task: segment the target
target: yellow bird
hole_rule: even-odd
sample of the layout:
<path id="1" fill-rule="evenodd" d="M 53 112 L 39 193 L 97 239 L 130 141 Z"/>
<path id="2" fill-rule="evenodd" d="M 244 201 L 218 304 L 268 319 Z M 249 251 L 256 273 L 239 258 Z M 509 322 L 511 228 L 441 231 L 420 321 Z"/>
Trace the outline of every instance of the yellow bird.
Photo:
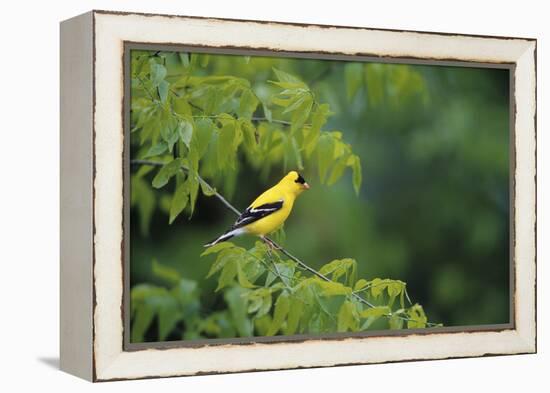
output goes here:
<path id="1" fill-rule="evenodd" d="M 274 186 L 263 193 L 257 198 L 250 205 L 238 218 L 231 228 L 223 234 L 211 242 L 206 244 L 205 247 L 209 247 L 233 237 L 245 234 L 250 234 L 262 237 L 280 228 L 288 217 L 292 209 L 295 199 L 305 190 L 310 188 L 308 184 L 302 176 L 297 171 L 291 171 L 281 180 Z"/>

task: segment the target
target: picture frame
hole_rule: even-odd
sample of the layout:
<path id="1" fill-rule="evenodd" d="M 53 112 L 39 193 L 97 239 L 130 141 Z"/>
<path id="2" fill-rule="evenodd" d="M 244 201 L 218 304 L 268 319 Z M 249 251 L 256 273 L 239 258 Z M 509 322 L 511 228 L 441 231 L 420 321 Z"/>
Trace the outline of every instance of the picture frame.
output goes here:
<path id="1" fill-rule="evenodd" d="M 536 40 L 532 39 L 283 23 L 98 11 L 92 11 L 61 23 L 61 140 L 60 351 L 61 369 L 90 381 L 99 381 L 345 365 L 531 353 L 536 351 Z M 345 334 L 314 337 L 261 337 L 243 340 L 147 345 L 128 342 L 129 318 L 128 292 L 129 288 L 128 183 L 128 51 L 133 48 L 189 48 L 210 53 L 263 55 L 273 53 L 311 58 L 372 60 L 405 64 L 459 65 L 510 69 L 511 93 L 510 193 L 511 199 L 510 323 L 505 325 L 416 329 L 357 335 Z"/>

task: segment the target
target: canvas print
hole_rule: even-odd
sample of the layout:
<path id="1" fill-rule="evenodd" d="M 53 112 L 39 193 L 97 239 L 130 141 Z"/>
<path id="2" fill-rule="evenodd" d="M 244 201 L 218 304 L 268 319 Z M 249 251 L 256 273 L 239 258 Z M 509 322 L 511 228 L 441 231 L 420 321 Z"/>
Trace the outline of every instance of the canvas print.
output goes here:
<path id="1" fill-rule="evenodd" d="M 282 54 L 250 55 L 203 53 L 182 50 L 132 49 L 129 53 L 130 104 L 128 114 L 129 215 L 124 234 L 129 237 L 128 335 L 130 343 L 182 342 L 292 338 L 357 335 L 364 333 L 509 324 L 510 320 L 510 71 L 506 69 L 452 65 L 398 64 L 361 59 L 314 59 Z"/>

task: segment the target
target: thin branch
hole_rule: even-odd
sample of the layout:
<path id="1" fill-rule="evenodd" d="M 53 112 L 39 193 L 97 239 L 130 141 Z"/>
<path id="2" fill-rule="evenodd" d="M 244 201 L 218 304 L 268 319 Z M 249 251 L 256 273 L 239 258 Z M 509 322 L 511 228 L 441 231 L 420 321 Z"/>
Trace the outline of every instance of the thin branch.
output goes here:
<path id="1" fill-rule="evenodd" d="M 314 275 L 327 282 L 335 282 L 316 270 L 312 268 L 271 239 L 267 237 L 263 236 L 261 240 L 279 251 L 295 262 L 301 267 Z M 207 182 L 197 173 L 196 175 L 199 182 L 209 189 L 215 197 L 221 201 L 225 206 L 238 216 L 242 213 L 232 205 Z M 163 166 L 164 163 L 155 161 L 134 159 L 130 161 L 130 164 L 135 165 L 140 165 Z M 374 305 L 356 293 L 352 291 L 351 296 L 360 302 L 371 308 L 376 307 Z M 399 319 L 406 321 L 413 321 L 412 319 L 391 313 L 385 315 L 386 317 L 390 317 L 394 316 Z M 189 173 L 190 169 L 182 164 L 182 170 Z M 427 322 L 426 326 L 436 326 L 437 324 Z"/>

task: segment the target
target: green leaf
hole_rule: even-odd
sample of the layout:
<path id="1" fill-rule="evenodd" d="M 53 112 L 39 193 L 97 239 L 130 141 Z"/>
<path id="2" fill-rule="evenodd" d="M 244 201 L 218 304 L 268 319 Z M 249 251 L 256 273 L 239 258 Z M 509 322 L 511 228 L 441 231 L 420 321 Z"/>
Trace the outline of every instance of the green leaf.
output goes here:
<path id="1" fill-rule="evenodd" d="M 248 291 L 238 287 L 233 287 L 224 292 L 224 297 L 229 307 L 231 318 L 238 331 L 240 337 L 248 337 L 253 335 L 253 324 L 247 315 L 247 309 L 248 307 L 246 299 L 242 295 Z"/>
<path id="2" fill-rule="evenodd" d="M 243 138 L 244 146 L 248 149 L 252 151 L 256 149 L 257 145 L 256 138 L 256 130 L 254 126 L 251 122 L 247 121 L 243 121 L 242 123 L 241 121 L 241 127 Z"/>
<path id="3" fill-rule="evenodd" d="M 308 155 L 309 157 L 314 150 L 317 144 L 321 129 L 326 122 L 327 118 L 330 113 L 329 106 L 326 104 L 318 105 L 312 115 L 312 123 L 308 133 L 307 133 L 303 143 L 305 147 L 307 156 Z"/>
<path id="4" fill-rule="evenodd" d="M 168 150 L 168 145 L 165 141 L 161 141 L 154 145 L 148 150 L 146 154 L 143 158 L 148 158 L 160 155 L 164 153 Z"/>
<path id="5" fill-rule="evenodd" d="M 256 286 L 250 282 L 246 275 L 240 262 L 237 265 L 237 276 L 240 287 L 241 286 L 244 288 L 255 288 Z"/>
<path id="6" fill-rule="evenodd" d="M 174 97 L 171 102 L 172 102 L 173 111 L 177 114 L 184 117 L 189 118 L 192 116 L 192 110 L 190 105 L 185 97 Z"/>
<path id="7" fill-rule="evenodd" d="M 302 313 L 304 306 L 304 302 L 296 296 L 291 296 L 290 304 L 285 332 L 286 335 L 292 335 L 297 331 Z"/>
<path id="8" fill-rule="evenodd" d="M 182 278 L 178 271 L 170 267 L 161 264 L 154 258 L 152 262 L 152 272 L 154 276 L 163 280 L 169 284 L 174 285 L 178 283 Z"/>
<path id="9" fill-rule="evenodd" d="M 329 167 L 332 162 L 334 154 L 334 144 L 332 139 L 328 134 L 323 134 L 319 139 L 317 147 L 318 157 L 318 168 L 320 180 L 321 183 L 324 183 Z"/>
<path id="10" fill-rule="evenodd" d="M 266 104 L 262 103 L 263 111 L 266 118 L 270 124 L 272 121 L 272 111 L 268 108 Z"/>
<path id="11" fill-rule="evenodd" d="M 398 314 L 393 314 L 389 319 L 389 323 L 390 329 L 402 329 L 404 321 Z"/>
<path id="12" fill-rule="evenodd" d="M 185 144 L 187 148 L 190 148 L 191 142 L 193 135 L 193 126 L 190 121 L 183 120 L 179 122 L 177 130 L 180 140 Z"/>
<path id="13" fill-rule="evenodd" d="M 199 188 L 199 182 L 198 177 L 197 170 L 191 166 L 187 180 L 189 186 L 190 206 L 190 215 L 192 215 L 194 211 L 195 206 Z M 196 151 L 192 150 L 190 153 L 190 156 L 197 155 Z M 198 160 L 197 162 L 193 165 L 198 165 Z"/>
<path id="14" fill-rule="evenodd" d="M 425 328 L 427 323 L 427 318 L 421 305 L 417 304 L 408 309 L 407 312 L 408 316 L 411 320 L 407 320 L 407 328 Z"/>
<path id="15" fill-rule="evenodd" d="M 391 314 L 391 309 L 387 306 L 378 306 L 376 307 L 371 307 L 364 310 L 360 312 L 360 317 L 364 318 L 377 317 L 378 317 Z"/>
<path id="16" fill-rule="evenodd" d="M 168 96 L 170 85 L 166 80 L 162 80 L 164 81 L 161 81 L 157 88 L 158 90 L 159 97 L 162 103 L 164 103 L 166 100 Z"/>
<path id="17" fill-rule="evenodd" d="M 273 68 L 273 70 L 279 82 L 285 82 L 293 84 L 293 86 L 302 87 L 306 85 L 298 78 L 290 74 L 275 68 Z"/>
<path id="18" fill-rule="evenodd" d="M 218 280 L 218 285 L 215 291 L 216 292 L 233 283 L 233 281 L 237 274 L 238 270 L 237 261 L 234 259 L 229 259 L 225 264 L 222 269 L 221 273 Z"/>
<path id="19" fill-rule="evenodd" d="M 131 189 L 131 205 L 137 207 L 139 215 L 139 224 L 140 231 L 143 236 L 147 236 L 149 233 L 150 222 L 155 208 L 156 202 L 155 196 L 148 183 L 142 178 L 136 175 L 132 175 L 130 183 Z"/>
<path id="20" fill-rule="evenodd" d="M 297 110 L 293 114 L 291 120 L 292 125 L 291 126 L 291 132 L 293 133 L 302 127 L 308 118 L 310 114 L 313 103 L 312 96 L 308 95 Z"/>
<path id="21" fill-rule="evenodd" d="M 240 98 L 239 107 L 237 112 L 239 117 L 243 117 L 247 119 L 251 118 L 257 107 L 259 102 L 254 93 L 249 89 L 245 89 Z"/>
<path id="22" fill-rule="evenodd" d="M 352 180 L 354 189 L 357 195 L 359 194 L 360 189 L 362 181 L 362 171 L 359 157 L 355 155 L 354 157 L 355 157 L 352 164 Z"/>
<path id="23" fill-rule="evenodd" d="M 150 79 L 152 84 L 154 88 L 158 87 L 165 78 L 167 74 L 167 72 L 166 68 L 162 65 L 158 63 L 153 59 L 151 59 L 150 62 Z"/>
<path id="24" fill-rule="evenodd" d="M 221 251 L 218 255 L 216 261 L 212 265 L 207 275 L 207 279 L 213 275 L 218 272 L 223 268 L 224 268 L 227 263 L 232 260 L 234 261 L 241 256 L 244 250 L 240 248 L 230 248 Z"/>
<path id="25" fill-rule="evenodd" d="M 378 278 L 376 278 L 372 280 L 371 285 L 371 294 L 374 298 L 378 298 L 382 292 L 383 292 L 387 285 L 387 280 L 382 280 Z"/>
<path id="26" fill-rule="evenodd" d="M 193 141 L 199 154 L 199 159 L 203 157 L 207 150 L 215 127 L 212 121 L 208 118 L 200 118 L 195 123 L 195 131 L 193 135 L 194 138 Z"/>
<path id="27" fill-rule="evenodd" d="M 357 330 L 357 321 L 354 315 L 354 305 L 349 301 L 345 301 L 340 308 L 338 313 L 337 324 L 337 332 L 345 332 L 349 330 L 353 331 Z"/>
<path id="28" fill-rule="evenodd" d="M 305 93 L 306 94 L 298 94 L 291 99 L 290 103 L 285 109 L 282 113 L 285 114 L 293 111 L 297 109 L 306 99 L 306 98 L 310 97 L 309 94 Z"/>
<path id="29" fill-rule="evenodd" d="M 352 290 L 351 288 L 347 287 L 340 283 L 336 282 L 330 282 L 319 280 L 317 280 L 317 285 L 321 290 L 321 294 L 324 296 L 347 295 L 351 294 Z"/>
<path id="30" fill-rule="evenodd" d="M 356 283 L 355 282 L 354 291 L 359 291 L 366 287 L 368 285 L 368 281 L 364 279 L 359 279 Z"/>
<path id="31" fill-rule="evenodd" d="M 228 122 L 221 128 L 217 148 L 217 154 L 218 162 L 221 164 L 229 163 L 233 161 L 234 148 L 235 130 L 235 122 Z"/>
<path id="32" fill-rule="evenodd" d="M 155 315 L 153 308 L 147 304 L 143 304 L 137 308 L 133 322 L 131 328 L 131 342 L 143 342 L 145 333 L 150 325 Z"/>
<path id="33" fill-rule="evenodd" d="M 201 192 L 202 190 L 203 195 L 210 197 L 210 196 L 214 196 L 216 193 L 216 189 L 214 188 L 212 188 L 204 182 L 200 182 Z"/>
<path id="34" fill-rule="evenodd" d="M 158 313 L 158 323 L 159 331 L 158 335 L 159 341 L 164 341 L 169 334 L 173 329 L 177 323 L 182 317 L 181 313 L 178 308 L 178 305 L 174 298 L 166 296 L 163 301 L 159 308 Z"/>
<path id="35" fill-rule="evenodd" d="M 287 316 L 290 308 L 290 303 L 288 293 L 284 290 L 279 296 L 275 304 L 273 319 L 267 335 L 271 336 L 275 334 L 279 331 Z"/>
<path id="36" fill-rule="evenodd" d="M 215 253 L 217 253 L 225 249 L 232 248 L 236 247 L 233 243 L 229 242 L 225 241 L 227 242 L 221 242 L 211 246 L 201 253 L 201 257 L 209 255 Z"/>
<path id="37" fill-rule="evenodd" d="M 176 175 L 181 168 L 181 159 L 174 159 L 162 167 L 154 178 L 152 182 L 153 187 L 158 189 L 166 185 L 171 178 Z"/>
<path id="38" fill-rule="evenodd" d="M 338 159 L 332 168 L 332 169 L 327 181 L 327 185 L 330 186 L 337 182 L 342 176 L 347 166 L 348 156 L 343 156 Z"/>
<path id="39" fill-rule="evenodd" d="M 188 53 L 180 52 L 178 54 L 181 62 L 183 66 L 183 67 L 188 68 L 190 64 L 189 60 L 189 56 Z"/>
<path id="40" fill-rule="evenodd" d="M 256 318 L 263 317 L 261 316 L 267 315 L 267 314 L 270 310 L 272 306 L 272 298 L 271 291 L 267 290 L 263 292 L 262 299 L 262 304 L 256 315 Z"/>
<path id="41" fill-rule="evenodd" d="M 174 193 L 170 207 L 169 224 L 172 224 L 175 219 L 185 208 L 188 202 L 189 196 L 189 187 L 188 182 L 183 182 L 178 184 Z"/>

